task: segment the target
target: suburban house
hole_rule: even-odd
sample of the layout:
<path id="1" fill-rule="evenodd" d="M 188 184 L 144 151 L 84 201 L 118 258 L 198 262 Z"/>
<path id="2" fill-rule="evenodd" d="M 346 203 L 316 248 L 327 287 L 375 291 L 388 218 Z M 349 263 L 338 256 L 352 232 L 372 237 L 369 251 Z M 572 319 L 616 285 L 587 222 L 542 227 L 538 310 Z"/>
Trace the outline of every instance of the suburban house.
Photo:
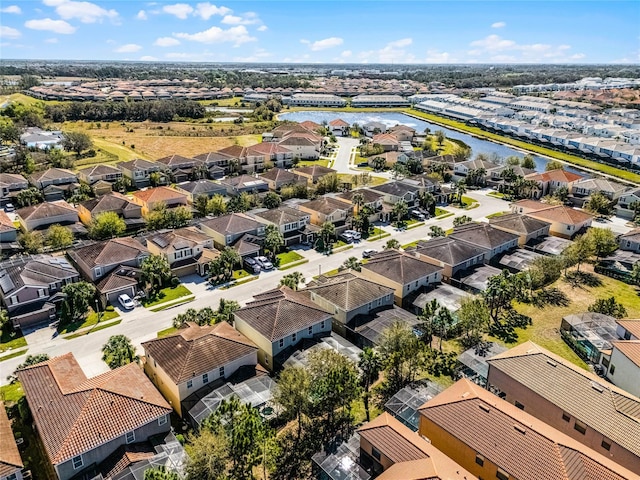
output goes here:
<path id="1" fill-rule="evenodd" d="M 428 287 L 441 281 L 443 268 L 429 263 L 414 255 L 394 250 L 386 250 L 373 256 L 367 263 L 362 265 L 361 270 L 357 275 L 374 282 L 394 289 L 394 302 L 401 307 L 404 299 L 410 294 L 423 288 Z"/>
<path id="2" fill-rule="evenodd" d="M 540 196 L 553 194 L 556 190 L 563 187 L 567 189 L 569 193 L 572 192 L 573 184 L 583 178 L 582 176 L 562 169 L 557 169 L 544 172 L 531 174 L 526 176 L 525 179 L 534 181 L 538 183 Z"/>
<path id="3" fill-rule="evenodd" d="M 147 223 L 142 216 L 141 206 L 131 201 L 130 198 L 118 192 L 111 192 L 107 194 L 81 203 L 77 205 L 78 216 L 81 222 L 88 226 L 100 214 L 106 212 L 114 212 L 124 220 L 128 230 L 132 230 L 143 227 Z"/>
<path id="4" fill-rule="evenodd" d="M 34 426 L 40 437 L 46 457 L 52 468 L 51 472 L 38 472 L 63 480 L 68 480 L 84 472 L 92 479 L 99 470 L 99 465 L 120 447 L 132 446 L 160 434 L 166 435 L 170 430 L 169 414 L 173 411 L 136 363 L 131 363 L 92 378 L 87 378 L 72 353 L 68 353 L 20 370 L 17 375 L 22 385 L 33 419 Z"/>
<path id="5" fill-rule="evenodd" d="M 54 224 L 67 225 L 71 225 L 76 224 L 79 220 L 78 211 L 70 205 L 65 200 L 59 200 L 52 202 L 46 202 L 31 206 L 22 208 L 16 211 L 17 216 L 21 226 L 27 231 L 39 230 L 44 229 Z"/>
<path id="6" fill-rule="evenodd" d="M 4 211 L 5 210 L 0 210 L 0 249 L 10 249 L 14 248 L 10 245 L 17 241 L 17 235 L 18 231 L 13 222 L 9 217 Z M 1 244 L 5 244 L 4 246 Z"/>
<path id="7" fill-rule="evenodd" d="M 331 133 L 336 136 L 343 136 L 347 133 L 350 126 L 347 122 L 343 120 L 338 118 L 330 121 L 328 125 Z"/>
<path id="8" fill-rule="evenodd" d="M 351 324 L 357 315 L 366 315 L 375 310 L 390 307 L 394 302 L 394 289 L 357 276 L 348 271 L 330 277 L 320 276 L 308 284 L 304 292 L 309 294 L 310 300 L 327 312 L 331 312 L 334 320 L 333 330 L 344 337 L 346 332 L 345 327 Z"/>
<path id="9" fill-rule="evenodd" d="M 50 321 L 55 318 L 57 304 L 65 298 L 58 295 L 63 286 L 79 281 L 79 275 L 75 268 L 63 257 L 55 257 L 46 255 L 24 257 L 0 264 L 0 297 L 15 328 L 23 328 Z"/>
<path id="10" fill-rule="evenodd" d="M 621 250 L 630 251 L 637 253 L 640 253 L 640 228 L 636 228 L 618 237 L 619 247 Z"/>
<path id="11" fill-rule="evenodd" d="M 0 480 L 23 480 L 23 470 L 24 466 L 16 442 L 9 419 L 6 412 L 4 403 L 0 400 L 0 437 L 2 441 L 0 444 Z"/>
<path id="12" fill-rule="evenodd" d="M 308 226 L 310 222 L 310 214 L 297 209 L 286 206 L 281 206 L 275 209 L 258 211 L 252 215 L 260 222 L 277 226 L 285 241 L 285 246 L 289 246 L 306 242 L 313 242 L 315 236 L 314 232 Z"/>
<path id="13" fill-rule="evenodd" d="M 213 239 L 215 247 L 219 249 L 233 245 L 245 235 L 249 235 L 257 237 L 263 237 L 265 232 L 265 227 L 264 223 L 258 222 L 246 214 L 238 213 L 233 213 L 213 218 L 208 218 L 202 221 L 198 224 L 198 228 L 205 234 Z"/>
<path id="14" fill-rule="evenodd" d="M 25 132 L 20 135 L 20 143 L 24 145 L 28 148 L 37 148 L 41 150 L 46 150 L 52 148 L 61 148 L 61 143 L 63 139 L 63 135 L 61 131 L 52 131 L 44 130 L 38 127 L 26 127 Z"/>
<path id="15" fill-rule="evenodd" d="M 219 150 L 218 153 L 225 155 L 229 158 L 229 169 L 232 169 L 233 162 L 238 170 L 243 173 L 252 174 L 265 169 L 265 154 L 259 151 L 254 150 L 250 150 L 246 147 L 243 147 L 239 145 L 233 145 Z"/>
<path id="16" fill-rule="evenodd" d="M 495 163 L 479 159 L 469 160 L 455 163 L 453 170 L 454 175 L 466 177 L 470 172 L 475 171 L 483 171 L 486 173 L 481 177 L 486 177 L 488 171 L 499 166 Z"/>
<path id="17" fill-rule="evenodd" d="M 378 145 L 382 148 L 384 152 L 397 151 L 399 150 L 400 143 L 398 139 L 393 135 L 386 133 L 380 133 L 373 136 L 371 141 L 374 145 Z"/>
<path id="18" fill-rule="evenodd" d="M 461 379 L 420 407 L 419 434 L 451 459 L 479 478 L 506 480 L 540 479 L 544 478 L 569 480 L 604 479 L 629 480 L 638 478 L 636 474 L 620 465 L 610 458 L 591 449 L 472 382 L 466 379 Z M 532 375 L 539 377 L 538 372 L 532 371 Z M 555 389 L 559 394 L 563 390 Z"/>
<path id="19" fill-rule="evenodd" d="M 456 241 L 461 241 L 486 250 L 485 261 L 489 261 L 500 254 L 518 247 L 519 235 L 495 228 L 491 225 L 487 223 L 470 223 L 456 227 L 449 237 Z"/>
<path id="20" fill-rule="evenodd" d="M 13 197 L 20 191 L 29 188 L 29 183 L 22 175 L 7 173 L 0 173 L 0 206 L 3 206 L 13 201 Z"/>
<path id="21" fill-rule="evenodd" d="M 116 165 L 122 172 L 123 176 L 129 178 L 135 187 L 140 188 L 146 187 L 150 185 L 150 175 L 153 173 L 157 173 L 162 172 L 163 168 L 161 164 L 142 159 L 135 159 L 130 161 L 120 162 Z M 161 173 L 161 177 L 164 182 L 166 180 L 164 173 Z"/>
<path id="22" fill-rule="evenodd" d="M 523 177 L 536 173 L 536 171 L 532 169 L 527 169 L 517 165 L 504 165 L 500 166 L 495 166 L 487 171 L 485 178 L 486 185 L 496 189 L 500 192 L 504 191 L 505 186 L 511 182 L 505 180 L 506 173 L 509 172 L 514 178 L 518 176 Z"/>
<path id="23" fill-rule="evenodd" d="M 111 184 L 119 180 L 124 176 L 121 170 L 113 166 L 105 164 L 98 164 L 100 165 L 95 165 L 85 168 L 79 170 L 77 176 L 79 180 L 91 185 L 92 185 L 99 181 L 103 181 L 111 183 Z"/>
<path id="24" fill-rule="evenodd" d="M 530 241 L 543 237 L 548 236 L 551 224 L 534 218 L 518 214 L 514 213 L 503 215 L 489 219 L 489 225 L 493 228 L 517 235 L 519 236 L 518 245 L 522 247 Z"/>
<path id="25" fill-rule="evenodd" d="M 202 162 L 194 158 L 189 158 L 179 155 L 173 155 L 165 157 L 156 160 L 157 163 L 163 166 L 165 171 L 170 171 L 176 182 L 180 182 L 190 180 L 194 175 L 199 177 L 199 173 L 195 171 L 200 167 L 204 166 Z"/>
<path id="26" fill-rule="evenodd" d="M 206 179 L 183 182 L 175 185 L 175 190 L 182 194 L 186 195 L 188 203 L 193 204 L 196 198 L 203 196 L 210 198 L 216 195 L 226 196 L 227 192 L 227 188 L 219 183 Z"/>
<path id="27" fill-rule="evenodd" d="M 387 125 L 381 122 L 372 121 L 361 126 L 364 131 L 366 137 L 372 137 L 377 134 L 387 131 Z"/>
<path id="28" fill-rule="evenodd" d="M 416 130 L 413 128 L 402 124 L 398 124 L 388 129 L 386 132 L 392 135 L 400 142 L 412 142 L 416 134 Z"/>
<path id="29" fill-rule="evenodd" d="M 628 191 L 628 186 L 613 181 L 608 179 L 600 178 L 583 178 L 573 183 L 570 193 L 570 198 L 575 205 L 582 206 L 586 200 L 594 193 L 599 192 L 605 196 L 611 201 L 615 203 L 617 202 L 621 195 Z"/>
<path id="30" fill-rule="evenodd" d="M 636 212 L 640 213 L 640 189 L 634 189 L 623 194 L 619 197 L 617 205 L 615 207 L 616 215 L 623 218 L 633 220 L 636 215 Z"/>
<path id="31" fill-rule="evenodd" d="M 550 234 L 556 236 L 569 239 L 573 237 L 577 234 L 585 231 L 587 227 L 591 226 L 593 216 L 583 211 L 578 210 L 562 205 L 550 205 L 530 200 L 522 200 L 512 204 L 512 212 L 516 213 L 520 213 L 535 219 L 550 223 Z"/>
<path id="32" fill-rule="evenodd" d="M 268 183 L 270 190 L 279 191 L 283 186 L 298 185 L 307 185 L 307 179 L 291 171 L 280 168 L 272 168 L 261 175 L 261 178 Z"/>
<path id="33" fill-rule="evenodd" d="M 636 440 L 640 437 L 640 419 L 636 413 L 640 408 L 640 399 L 615 386 L 532 342 L 528 341 L 489 359 L 488 387 L 506 401 L 596 452 L 640 475 L 640 446 Z"/>
<path id="34" fill-rule="evenodd" d="M 387 412 L 383 413 L 357 430 L 360 438 L 359 464 L 373 477 L 382 480 L 416 480 L 420 479 L 439 480 L 477 480 L 477 477 L 473 475 L 436 448 Z"/>
<path id="35" fill-rule="evenodd" d="M 299 342 L 305 339 L 312 339 L 330 334 L 332 328 L 331 315 L 316 305 L 303 293 L 284 286 L 277 289 L 254 295 L 254 300 L 249 302 L 242 308 L 234 312 L 234 325 L 236 329 L 255 343 L 259 347 L 258 360 L 262 366 L 271 371 L 280 367 Z"/>
<path id="36" fill-rule="evenodd" d="M 341 233 L 347 228 L 347 219 L 351 217 L 352 207 L 343 202 L 330 197 L 318 197 L 320 198 L 303 203 L 298 204 L 298 209 L 310 215 L 310 222 L 315 225 L 320 226 L 326 222 L 333 223 L 336 228 L 336 235 Z"/>
<path id="37" fill-rule="evenodd" d="M 403 164 L 407 163 L 410 157 L 405 153 L 396 151 L 389 151 L 381 154 L 371 155 L 373 156 L 368 157 L 368 166 L 375 168 L 376 166 L 376 159 L 381 158 L 384 160 L 384 164 L 386 168 L 392 167 L 398 162 Z"/>
<path id="38" fill-rule="evenodd" d="M 166 186 L 162 186 L 138 191 L 137 191 L 132 194 L 132 198 L 134 202 L 142 207 L 142 214 L 146 215 L 157 205 L 163 204 L 168 208 L 172 208 L 180 206 L 185 206 L 188 204 L 186 195 Z"/>
<path id="39" fill-rule="evenodd" d="M 298 175 L 306 178 L 309 184 L 316 184 L 320 178 L 333 173 L 337 173 L 337 171 L 333 169 L 319 165 L 307 165 L 309 166 L 298 167 L 292 170 L 292 171 Z"/>
<path id="40" fill-rule="evenodd" d="M 29 178 L 30 183 L 35 187 L 43 190 L 47 187 L 52 185 L 57 186 L 67 186 L 72 185 L 77 186 L 78 180 L 77 175 L 70 170 L 59 168 L 49 168 L 49 169 L 31 174 Z"/>
<path id="41" fill-rule="evenodd" d="M 351 190 L 337 195 L 333 197 L 337 200 L 342 201 L 352 206 L 354 215 L 358 214 L 358 208 L 369 207 L 374 213 L 370 219 L 372 221 L 377 219 L 380 212 L 383 208 L 383 194 L 367 188 L 361 188 L 359 189 Z M 362 195 L 363 204 L 359 207 L 353 203 L 353 197 L 358 194 Z"/>
<path id="42" fill-rule="evenodd" d="M 635 340 L 617 341 L 612 341 L 612 348 L 610 358 L 610 364 L 607 370 L 607 378 L 620 388 L 629 393 L 635 396 L 640 396 L 640 384 L 637 380 L 640 376 L 640 339 Z"/>
<path id="43" fill-rule="evenodd" d="M 142 283 L 142 271 L 138 268 L 124 265 L 120 265 L 113 270 L 96 283 L 96 289 L 99 295 L 102 306 L 105 307 L 108 303 L 115 305 L 119 296 L 125 294 L 133 299 L 137 294 Z"/>
<path id="44" fill-rule="evenodd" d="M 269 190 L 269 184 L 260 177 L 244 174 L 233 177 L 227 177 L 219 183 L 226 188 L 228 195 L 235 196 L 244 192 L 253 193 L 265 192 Z"/>
<path id="45" fill-rule="evenodd" d="M 412 185 L 399 181 L 395 181 L 369 187 L 370 189 L 383 194 L 383 202 L 393 205 L 399 201 L 403 201 L 410 207 L 414 205 L 420 189 L 417 185 Z"/>
<path id="46" fill-rule="evenodd" d="M 139 268 L 145 258 L 149 256 L 149 251 L 136 239 L 129 237 L 121 237 L 95 243 L 67 251 L 68 256 L 75 264 L 84 278 L 90 281 L 94 282 L 104 277 L 119 266 L 129 266 Z"/>
<path id="47" fill-rule="evenodd" d="M 203 162 L 203 163 L 209 170 L 209 174 L 210 178 L 218 179 L 224 176 L 228 172 L 229 162 L 231 157 L 216 151 L 197 155 L 194 158 Z"/>
<path id="48" fill-rule="evenodd" d="M 195 273 L 202 275 L 206 274 L 204 266 L 199 261 L 205 249 L 213 250 L 213 239 L 195 227 L 186 227 L 177 229 L 158 231 L 147 238 L 146 246 L 149 252 L 153 255 L 162 255 L 167 259 L 171 267 L 172 273 L 178 277 Z"/>
<path id="49" fill-rule="evenodd" d="M 255 366 L 257 362 L 257 346 L 225 321 L 211 326 L 199 326 L 194 323 L 188 323 L 178 330 L 175 334 L 141 343 L 145 353 L 144 371 L 170 404 L 178 415 L 183 416 L 183 401 L 194 393 L 216 381 L 223 381 L 243 366 Z"/>
<path id="50" fill-rule="evenodd" d="M 419 258 L 431 264 L 443 268 L 442 275 L 444 279 L 450 279 L 456 277 L 458 273 L 472 268 L 477 265 L 482 265 L 487 258 L 488 252 L 485 248 L 464 242 L 448 237 L 443 237 L 439 238 L 433 238 L 427 241 L 420 241 L 413 250 L 407 250 L 411 253 L 416 253 Z"/>
<path id="51" fill-rule="evenodd" d="M 274 166 L 280 168 L 287 168 L 292 166 L 294 157 L 294 152 L 290 149 L 282 145 L 271 142 L 263 142 L 247 147 L 247 155 L 256 157 L 263 156 L 265 162 L 269 162 Z"/>

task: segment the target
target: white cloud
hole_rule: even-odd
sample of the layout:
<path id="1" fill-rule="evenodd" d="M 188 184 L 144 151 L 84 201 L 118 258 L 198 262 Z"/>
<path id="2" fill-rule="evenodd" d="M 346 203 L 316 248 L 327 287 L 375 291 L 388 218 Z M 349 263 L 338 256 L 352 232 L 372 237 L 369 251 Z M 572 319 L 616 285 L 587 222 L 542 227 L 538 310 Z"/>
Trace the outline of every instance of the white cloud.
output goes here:
<path id="1" fill-rule="evenodd" d="M 577 60 L 585 58 L 587 56 L 583 53 L 578 53 L 571 56 L 570 59 Z"/>
<path id="2" fill-rule="evenodd" d="M 14 28 L 6 26 L 0 26 L 0 38 L 7 39 L 15 39 L 20 37 L 22 33 L 18 30 Z"/>
<path id="3" fill-rule="evenodd" d="M 232 10 L 226 7 L 222 6 L 219 7 L 208 2 L 204 3 L 198 3 L 196 7 L 195 14 L 199 16 L 205 20 L 208 20 L 211 16 L 218 15 L 226 15 L 232 12 Z"/>
<path id="4" fill-rule="evenodd" d="M 153 45 L 161 47 L 169 47 L 173 46 L 180 45 L 181 42 L 179 40 L 172 37 L 159 37 L 153 44 Z"/>
<path id="5" fill-rule="evenodd" d="M 410 38 L 405 38 L 395 41 L 393 41 L 387 44 L 387 47 L 394 48 L 402 48 L 411 45 L 414 41 Z"/>
<path id="6" fill-rule="evenodd" d="M 255 12 L 247 12 L 239 16 L 233 15 L 225 15 L 222 20 L 221 23 L 228 25 L 252 25 L 260 23 L 260 20 L 258 16 Z"/>
<path id="7" fill-rule="evenodd" d="M 21 14 L 22 12 L 21 8 L 19 6 L 15 5 L 11 5 L 4 8 L 0 9 L 0 12 L 4 13 L 15 14 Z"/>
<path id="8" fill-rule="evenodd" d="M 53 38 L 49 38 L 45 40 L 45 43 L 53 44 L 57 44 L 58 42 L 58 38 L 54 37 Z"/>
<path id="9" fill-rule="evenodd" d="M 470 46 L 479 48 L 473 51 L 481 52 L 484 50 L 491 52 L 494 51 L 500 51 L 514 48 L 516 45 L 515 41 L 503 39 L 499 36 L 494 34 L 488 36 L 483 39 L 474 41 L 470 43 Z"/>
<path id="10" fill-rule="evenodd" d="M 256 49 L 253 54 L 246 57 L 237 57 L 233 58 L 233 62 L 258 62 L 267 58 L 271 57 L 273 55 L 265 49 Z"/>
<path id="11" fill-rule="evenodd" d="M 344 50 L 340 55 L 340 57 L 345 58 L 350 58 L 352 55 L 352 51 L 350 50 Z"/>
<path id="12" fill-rule="evenodd" d="M 141 46 L 137 44 L 126 44 L 121 46 L 114 50 L 114 52 L 119 53 L 131 53 L 136 52 L 142 49 L 142 46 Z"/>
<path id="13" fill-rule="evenodd" d="M 186 19 L 190 14 L 194 12 L 194 8 L 189 5 L 184 3 L 179 3 L 171 5 L 165 5 L 162 9 L 164 12 L 175 16 L 180 19 Z"/>
<path id="14" fill-rule="evenodd" d="M 377 50 L 364 51 L 359 54 L 360 60 L 366 63 L 372 62 L 377 63 L 416 63 L 417 61 L 415 55 L 405 50 L 405 47 L 412 45 L 413 41 L 411 38 L 405 38 L 390 42 L 381 49 Z"/>
<path id="15" fill-rule="evenodd" d="M 301 40 L 301 43 L 308 44 L 310 49 L 313 51 L 319 51 L 331 48 L 334 48 L 343 44 L 344 42 L 342 38 L 338 37 L 331 37 L 324 39 L 313 42 L 306 40 Z"/>
<path id="16" fill-rule="evenodd" d="M 492 28 L 496 29 L 503 28 L 506 26 L 506 23 L 502 21 L 498 22 L 496 22 L 491 25 L 491 29 Z"/>
<path id="17" fill-rule="evenodd" d="M 140 56 L 140 61 L 156 61 L 159 60 L 155 57 L 151 56 L 142 56 L 141 58 Z"/>
<path id="18" fill-rule="evenodd" d="M 245 26 L 239 25 L 225 30 L 215 26 L 211 27 L 207 30 L 193 34 L 183 33 L 174 33 L 173 36 L 183 39 L 207 44 L 222 43 L 228 42 L 238 46 L 244 43 L 255 41 L 256 38 L 250 36 Z"/>
<path id="19" fill-rule="evenodd" d="M 63 20 L 53 20 L 49 18 L 39 19 L 29 20 L 25 23 L 25 27 L 35 30 L 51 31 L 60 34 L 72 34 L 76 31 L 76 27 L 74 27 L 65 21 Z"/>
<path id="20" fill-rule="evenodd" d="M 267 29 L 269 28 L 265 25 L 262 25 L 257 28 L 257 31 L 262 32 L 269 30 Z"/>
<path id="21" fill-rule="evenodd" d="M 139 20 L 147 20 L 147 18 L 148 18 L 146 13 L 145 10 L 141 10 L 137 13 L 136 18 Z"/>
<path id="22" fill-rule="evenodd" d="M 93 3 L 82 1 L 81 2 L 68 0 L 42 0 L 45 5 L 54 7 L 57 14 L 62 18 L 66 20 L 74 19 L 78 19 L 83 23 L 94 23 L 99 22 L 106 18 L 114 21 L 118 19 L 118 12 L 113 9 L 107 10 Z"/>
<path id="23" fill-rule="evenodd" d="M 471 42 L 469 46 L 474 47 L 466 53 L 472 57 L 478 57 L 475 59 L 496 62 L 524 62 L 526 63 L 556 61 L 565 61 L 570 59 L 571 45 L 554 45 L 542 43 L 526 44 L 519 44 L 513 40 L 505 39 L 497 35 L 493 34 L 482 39 Z"/>
<path id="24" fill-rule="evenodd" d="M 457 61 L 450 56 L 452 55 L 448 52 L 441 52 L 435 49 L 428 49 L 427 52 L 427 56 L 425 59 L 425 63 L 433 63 L 440 64 L 451 63 Z"/>

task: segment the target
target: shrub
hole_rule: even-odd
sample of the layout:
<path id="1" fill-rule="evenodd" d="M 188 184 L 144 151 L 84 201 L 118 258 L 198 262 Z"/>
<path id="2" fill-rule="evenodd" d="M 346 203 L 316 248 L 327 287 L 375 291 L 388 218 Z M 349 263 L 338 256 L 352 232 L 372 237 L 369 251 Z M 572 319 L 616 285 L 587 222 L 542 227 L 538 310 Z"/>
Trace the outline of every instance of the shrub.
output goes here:
<path id="1" fill-rule="evenodd" d="M 179 278 L 174 276 L 174 277 L 171 278 L 171 285 L 173 288 L 177 287 L 180 283 L 180 282 Z"/>

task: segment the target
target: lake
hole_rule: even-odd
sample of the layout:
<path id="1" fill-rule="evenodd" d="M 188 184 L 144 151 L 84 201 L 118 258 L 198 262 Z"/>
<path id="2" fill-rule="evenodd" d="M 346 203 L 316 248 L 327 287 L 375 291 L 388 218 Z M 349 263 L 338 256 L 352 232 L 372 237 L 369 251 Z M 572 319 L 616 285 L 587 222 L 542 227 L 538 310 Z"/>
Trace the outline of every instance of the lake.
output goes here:
<path id="1" fill-rule="evenodd" d="M 380 122 L 390 127 L 399 124 L 407 125 L 422 133 L 427 127 L 432 131 L 441 130 L 450 138 L 459 140 L 471 147 L 473 156 L 482 153 L 488 155 L 494 153 L 503 158 L 514 155 L 523 158 L 524 154 L 508 146 L 476 138 L 470 135 L 453 130 L 419 119 L 401 113 L 391 112 L 365 112 L 361 113 L 322 111 L 300 111 L 279 114 L 279 119 L 300 122 L 309 120 L 317 123 L 328 122 L 339 117 L 350 124 L 357 123 L 361 125 L 370 122 Z M 544 171 L 549 160 L 545 158 L 534 155 L 537 171 Z M 566 170 L 581 173 L 573 167 L 565 166 Z"/>

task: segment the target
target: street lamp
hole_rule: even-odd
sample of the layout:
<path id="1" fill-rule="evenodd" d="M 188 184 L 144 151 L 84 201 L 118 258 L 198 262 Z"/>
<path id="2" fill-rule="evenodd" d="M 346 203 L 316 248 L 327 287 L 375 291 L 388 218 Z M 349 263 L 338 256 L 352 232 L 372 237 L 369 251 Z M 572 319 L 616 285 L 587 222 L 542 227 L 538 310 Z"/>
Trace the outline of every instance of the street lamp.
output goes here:
<path id="1" fill-rule="evenodd" d="M 95 299 L 96 311 L 98 318 L 98 324 L 100 321 L 101 317 L 101 313 L 99 307 L 99 300 L 97 299 Z"/>
<path id="2" fill-rule="evenodd" d="M 322 268 L 320 264 L 318 266 L 319 273 L 319 277 L 321 274 L 321 268 Z"/>

